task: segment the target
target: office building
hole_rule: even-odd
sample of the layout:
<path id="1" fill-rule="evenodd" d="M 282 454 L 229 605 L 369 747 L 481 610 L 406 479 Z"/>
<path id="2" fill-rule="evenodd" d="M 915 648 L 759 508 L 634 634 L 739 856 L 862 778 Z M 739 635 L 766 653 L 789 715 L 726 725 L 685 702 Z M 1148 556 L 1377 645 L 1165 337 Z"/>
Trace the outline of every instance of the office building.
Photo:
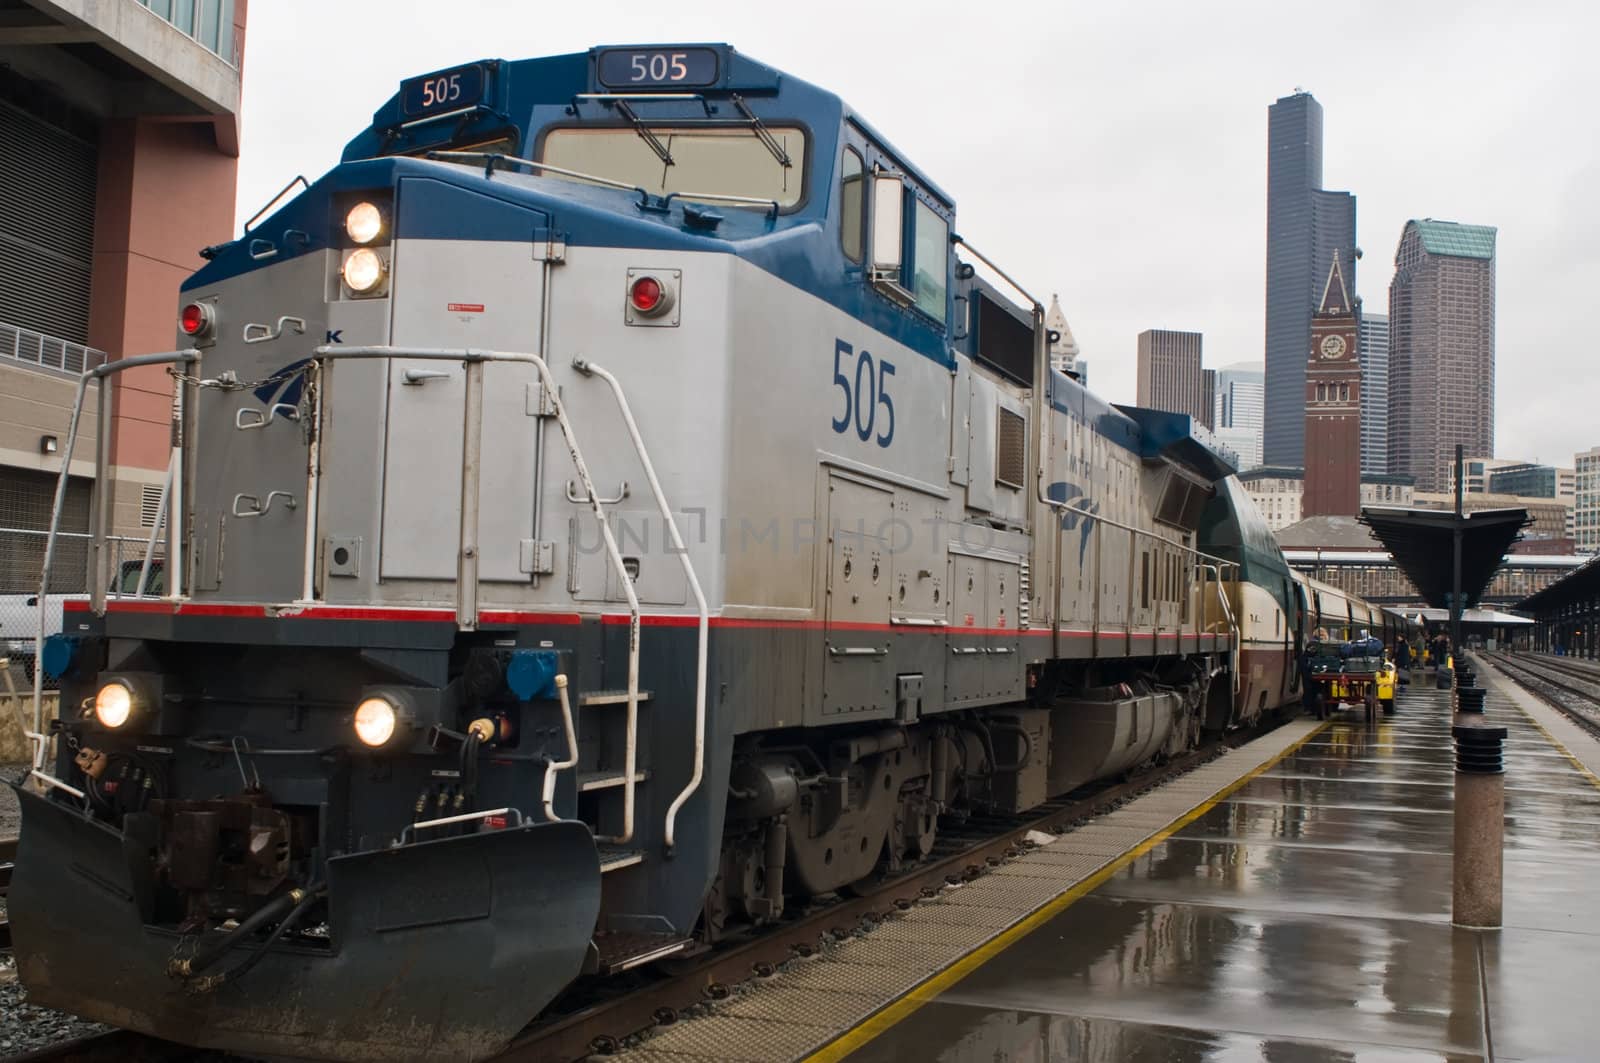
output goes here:
<path id="1" fill-rule="evenodd" d="M 1504 464 L 1488 472 L 1486 489 L 1488 493 L 1508 494 L 1544 498 L 1558 498 L 1559 470 L 1552 466 L 1523 462 Z"/>
<path id="2" fill-rule="evenodd" d="M 1413 476 L 1420 491 L 1447 491 L 1452 485 L 1455 446 L 1463 445 L 1468 456 L 1494 454 L 1495 292 L 1495 227 L 1422 219 L 1407 222 L 1398 245 L 1389 296 L 1390 360 L 1389 471 Z"/>
<path id="3" fill-rule="evenodd" d="M 1578 551 L 1584 553 L 1600 553 L 1600 446 L 1576 454 L 1574 460 L 1574 537 Z"/>
<path id="4" fill-rule="evenodd" d="M 1201 366 L 1203 337 L 1198 333 L 1158 329 L 1151 329 L 1140 333 L 1137 339 L 1137 404 L 1143 407 L 1190 415 L 1197 423 L 1206 424 L 1212 415 L 1205 409 L 1204 376 Z"/>
<path id="5" fill-rule="evenodd" d="M 1269 139 L 1266 271 L 1264 459 L 1271 465 L 1304 466 L 1306 342 L 1311 320 L 1336 250 L 1343 262 L 1346 285 L 1352 296 L 1356 291 L 1355 257 L 1356 201 L 1352 194 L 1322 189 L 1323 110 L 1308 92 L 1298 91 L 1269 106 Z"/>
<path id="6" fill-rule="evenodd" d="M 1306 516 L 1304 512 L 1305 478 L 1303 468 L 1262 466 L 1239 473 L 1239 480 L 1258 508 L 1270 529 L 1275 532 L 1301 521 Z M 1392 475 L 1362 476 L 1359 488 L 1359 506 L 1411 506 L 1414 496 L 1414 487 L 1408 478 Z"/>
<path id="7" fill-rule="evenodd" d="M 111 0 L 99 3 L 29 0 L 0 11 L 0 269 L 0 517 L 5 527 L 35 533 L 13 536 L 0 561 L 1 590 L 37 585 L 42 544 L 36 532 L 48 524 L 78 374 L 111 358 L 173 349 L 182 278 L 203 264 L 197 249 L 228 239 L 233 232 L 245 0 Z M 154 520 L 170 452 L 170 377 L 159 367 L 129 371 L 112 391 L 112 531 L 144 537 Z M 91 387 L 66 498 L 64 529 L 86 531 L 100 385 Z M 61 570 L 82 589 L 81 550 Z"/>
<path id="8" fill-rule="evenodd" d="M 1051 366 L 1058 371 L 1083 379 L 1078 370 L 1080 349 L 1061 308 L 1058 296 L 1054 294 L 1045 318 L 1045 327 L 1052 337 L 1049 344 L 1048 354 Z"/>
<path id="9" fill-rule="evenodd" d="M 1387 472 L 1389 338 L 1389 324 L 1387 315 L 1363 311 L 1360 324 L 1361 404 L 1361 469 L 1364 474 L 1383 474 Z"/>
<path id="10" fill-rule="evenodd" d="M 1263 413 L 1264 372 L 1261 363 L 1238 363 L 1216 370 L 1216 391 L 1214 420 L 1217 429 L 1261 429 Z"/>
<path id="11" fill-rule="evenodd" d="M 1215 417 L 1215 412 L 1217 381 L 1216 371 L 1212 369 L 1202 369 L 1202 395 L 1201 402 L 1202 418 L 1207 428 L 1212 429 L 1216 428 Z"/>

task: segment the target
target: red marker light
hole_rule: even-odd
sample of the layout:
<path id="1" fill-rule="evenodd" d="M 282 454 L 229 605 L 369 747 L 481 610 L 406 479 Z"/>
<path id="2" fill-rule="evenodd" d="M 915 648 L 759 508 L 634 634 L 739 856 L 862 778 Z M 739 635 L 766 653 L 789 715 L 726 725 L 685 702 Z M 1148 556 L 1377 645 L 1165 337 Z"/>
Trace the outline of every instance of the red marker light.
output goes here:
<path id="1" fill-rule="evenodd" d="M 197 336 L 207 331 L 211 323 L 211 312 L 207 306 L 197 303 L 191 303 L 184 306 L 180 315 L 180 328 L 187 336 Z"/>
<path id="2" fill-rule="evenodd" d="M 663 294 L 662 284 L 653 276 L 644 276 L 635 280 L 630 288 L 629 295 L 632 305 L 637 312 L 644 314 L 655 313 L 661 306 Z"/>

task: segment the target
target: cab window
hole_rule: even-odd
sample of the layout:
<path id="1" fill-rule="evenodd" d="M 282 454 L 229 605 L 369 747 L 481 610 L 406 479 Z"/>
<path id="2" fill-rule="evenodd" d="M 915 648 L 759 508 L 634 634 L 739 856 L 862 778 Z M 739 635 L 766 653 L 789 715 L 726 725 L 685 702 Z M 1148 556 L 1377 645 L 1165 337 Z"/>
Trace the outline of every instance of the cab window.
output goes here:
<path id="1" fill-rule="evenodd" d="M 840 207 L 841 211 L 841 240 L 843 252 L 847 258 L 859 264 L 863 259 L 864 251 L 865 188 L 864 168 L 861 156 L 853 148 L 846 148 L 842 158 Z"/>
<path id="2" fill-rule="evenodd" d="M 913 253 L 911 265 L 910 286 L 917 308 L 942 323 L 946 320 L 946 299 L 948 279 L 949 225 L 926 203 L 916 200 L 913 222 Z"/>

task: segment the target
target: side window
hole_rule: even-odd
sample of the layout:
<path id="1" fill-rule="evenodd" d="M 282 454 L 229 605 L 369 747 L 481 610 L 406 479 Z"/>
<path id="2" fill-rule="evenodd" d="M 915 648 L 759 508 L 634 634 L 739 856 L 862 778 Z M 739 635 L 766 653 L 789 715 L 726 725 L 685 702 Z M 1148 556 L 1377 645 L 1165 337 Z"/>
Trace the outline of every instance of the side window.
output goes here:
<path id="1" fill-rule="evenodd" d="M 848 259 L 858 263 L 862 262 L 864 251 L 865 184 L 863 163 L 860 155 L 853 149 L 847 147 L 843 154 L 841 169 L 841 240 L 843 252 Z"/>
<path id="2" fill-rule="evenodd" d="M 918 200 L 915 207 L 914 224 L 914 247 L 912 263 L 911 288 L 917 308 L 942 323 L 946 320 L 946 297 L 948 280 L 949 234 L 948 224 L 928 205 Z"/>

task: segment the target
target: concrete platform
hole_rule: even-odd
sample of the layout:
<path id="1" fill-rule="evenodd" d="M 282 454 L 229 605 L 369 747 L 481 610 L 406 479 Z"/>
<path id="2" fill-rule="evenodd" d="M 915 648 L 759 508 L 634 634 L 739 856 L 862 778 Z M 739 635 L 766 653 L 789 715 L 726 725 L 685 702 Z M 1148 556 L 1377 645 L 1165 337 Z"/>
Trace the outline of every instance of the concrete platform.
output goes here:
<path id="1" fill-rule="evenodd" d="M 1504 930 L 1480 933 L 1450 926 L 1453 765 L 1448 694 L 1419 686 L 1374 730 L 1352 712 L 1323 725 L 1299 720 L 1044 847 L 768 981 L 744 987 L 708 1017 L 682 1022 L 625 1054 L 634 1061 L 741 1060 L 1139 1061 L 1572 1060 L 1600 1058 L 1593 994 L 1600 959 L 1600 781 L 1562 741 L 1559 721 L 1535 717 L 1494 686 L 1487 715 L 1508 727 Z"/>
<path id="2" fill-rule="evenodd" d="M 817 1060 L 1082 1060 L 1107 1061 L 1586 1060 L 1600 1058 L 1593 985 L 1600 970 L 1600 782 L 1552 733 L 1559 723 L 1534 718 L 1495 684 L 1486 714 L 1508 728 L 1504 930 L 1479 933 L 1451 927 L 1452 762 L 1448 694 L 1417 687 L 1374 732 L 1354 718 L 1338 719 L 1034 930 L 969 970 L 951 969 L 810 1057 Z"/>

